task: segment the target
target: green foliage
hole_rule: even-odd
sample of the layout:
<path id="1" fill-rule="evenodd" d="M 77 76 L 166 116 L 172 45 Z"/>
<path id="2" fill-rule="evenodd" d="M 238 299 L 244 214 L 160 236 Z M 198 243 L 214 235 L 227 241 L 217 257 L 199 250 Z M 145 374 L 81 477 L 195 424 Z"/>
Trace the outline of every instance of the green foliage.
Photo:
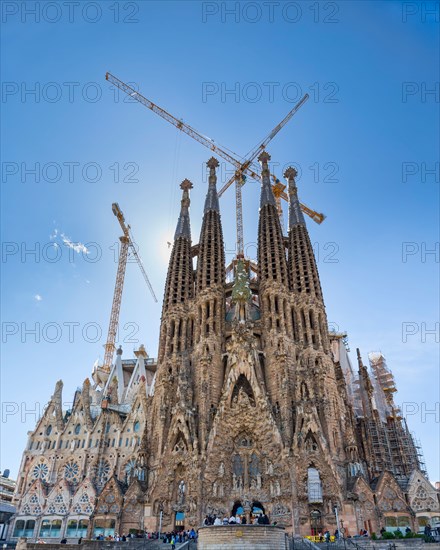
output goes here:
<path id="1" fill-rule="evenodd" d="M 403 538 L 403 534 L 401 530 L 398 528 L 394 533 L 396 539 L 400 539 Z"/>
<path id="2" fill-rule="evenodd" d="M 382 535 L 382 539 L 394 539 L 395 537 L 394 533 L 392 532 L 385 531 Z"/>
<path id="3" fill-rule="evenodd" d="M 373 532 L 371 536 L 372 541 L 373 540 L 377 540 L 377 537 L 375 532 Z"/>

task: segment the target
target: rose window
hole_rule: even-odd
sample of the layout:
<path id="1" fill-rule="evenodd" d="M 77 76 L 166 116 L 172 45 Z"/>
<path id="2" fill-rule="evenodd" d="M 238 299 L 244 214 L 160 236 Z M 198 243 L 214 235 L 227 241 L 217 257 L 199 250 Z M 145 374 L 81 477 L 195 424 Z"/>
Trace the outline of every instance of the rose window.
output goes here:
<path id="1" fill-rule="evenodd" d="M 94 470 L 94 476 L 95 482 L 99 485 L 104 485 L 107 480 L 109 479 L 110 475 L 110 465 L 108 461 L 104 459 L 102 459 L 95 465 Z"/>
<path id="2" fill-rule="evenodd" d="M 64 476 L 66 480 L 71 481 L 77 481 L 79 472 L 79 466 L 77 462 L 73 461 L 70 461 L 65 465 L 64 470 Z"/>
<path id="3" fill-rule="evenodd" d="M 133 475 L 134 471 L 136 467 L 136 460 L 133 458 L 126 463 L 125 468 L 125 473 L 129 476 Z"/>
<path id="4" fill-rule="evenodd" d="M 49 470 L 47 464 L 43 462 L 34 466 L 32 473 L 33 478 L 36 479 L 45 479 L 48 475 Z"/>

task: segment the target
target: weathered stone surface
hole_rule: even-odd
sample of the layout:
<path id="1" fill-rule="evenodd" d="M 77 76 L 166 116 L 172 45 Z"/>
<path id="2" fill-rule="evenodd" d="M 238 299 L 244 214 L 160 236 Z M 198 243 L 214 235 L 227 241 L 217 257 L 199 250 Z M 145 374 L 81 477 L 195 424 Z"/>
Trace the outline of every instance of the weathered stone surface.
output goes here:
<path id="1" fill-rule="evenodd" d="M 256 525 L 228 525 L 226 526 L 219 526 L 203 527 L 199 529 L 198 550 L 288 550 L 289 547 L 286 538 L 285 530 L 276 526 Z"/>
<path id="2" fill-rule="evenodd" d="M 97 367 L 92 371 L 93 385 L 87 379 L 76 393 L 70 412 L 62 412 L 62 381 L 57 382 L 52 399 L 29 437 L 16 486 L 17 513 L 9 535 L 15 539 L 34 521 L 33 537 L 47 531 L 47 522 L 55 522 L 57 537 L 76 542 L 80 536 L 94 537 L 102 529 L 122 535 L 130 530 L 169 531 L 181 527 L 198 529 L 207 513 L 225 518 L 238 511 L 250 522 L 252 515 L 262 510 L 277 524 L 298 535 L 337 529 L 335 506 L 346 534 L 357 534 L 362 529 L 378 533 L 381 527 L 397 524 L 417 531 L 422 522 L 440 516 L 439 494 L 419 470 L 414 445 L 393 406 L 392 393 L 382 391 L 359 357 L 358 374 L 351 366 L 340 335 L 329 333 L 316 260 L 299 204 L 293 169 L 287 170 L 291 212 L 288 237 L 283 235 L 269 178 L 268 154 L 262 153 L 263 179 L 258 235 L 258 264 L 242 258 L 225 269 L 225 253 L 216 186 L 216 159 L 209 160 L 209 185 L 198 246 L 192 246 L 189 214 L 191 182 L 183 181 L 181 210 L 170 259 L 164 294 L 157 365 L 140 346 L 135 360 L 123 360 L 120 353 L 110 374 Z M 381 398 L 387 408 L 379 411 Z"/>

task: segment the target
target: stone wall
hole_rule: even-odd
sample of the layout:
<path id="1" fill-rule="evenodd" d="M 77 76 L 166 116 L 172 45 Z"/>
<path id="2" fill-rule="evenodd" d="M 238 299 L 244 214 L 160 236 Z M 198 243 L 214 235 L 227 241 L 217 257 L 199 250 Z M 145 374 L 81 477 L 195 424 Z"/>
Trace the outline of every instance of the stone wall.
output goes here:
<path id="1" fill-rule="evenodd" d="M 284 528 L 267 525 L 227 525 L 223 526 L 215 526 L 203 527 L 199 529 L 198 550 L 284 550 L 289 548 L 287 539 Z"/>

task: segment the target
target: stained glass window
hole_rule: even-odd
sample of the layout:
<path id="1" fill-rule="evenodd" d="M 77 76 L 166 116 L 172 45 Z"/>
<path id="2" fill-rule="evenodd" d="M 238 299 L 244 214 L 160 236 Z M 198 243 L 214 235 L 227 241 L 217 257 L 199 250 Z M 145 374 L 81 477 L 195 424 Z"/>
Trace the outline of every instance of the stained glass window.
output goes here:
<path id="1" fill-rule="evenodd" d="M 35 465 L 32 472 L 34 479 L 45 479 L 48 475 L 49 470 L 47 464 L 43 462 L 40 463 Z"/>
<path id="2" fill-rule="evenodd" d="M 78 481 L 79 467 L 78 463 L 72 460 L 68 462 L 67 462 L 64 467 L 64 476 L 66 480 L 71 481 Z"/>

